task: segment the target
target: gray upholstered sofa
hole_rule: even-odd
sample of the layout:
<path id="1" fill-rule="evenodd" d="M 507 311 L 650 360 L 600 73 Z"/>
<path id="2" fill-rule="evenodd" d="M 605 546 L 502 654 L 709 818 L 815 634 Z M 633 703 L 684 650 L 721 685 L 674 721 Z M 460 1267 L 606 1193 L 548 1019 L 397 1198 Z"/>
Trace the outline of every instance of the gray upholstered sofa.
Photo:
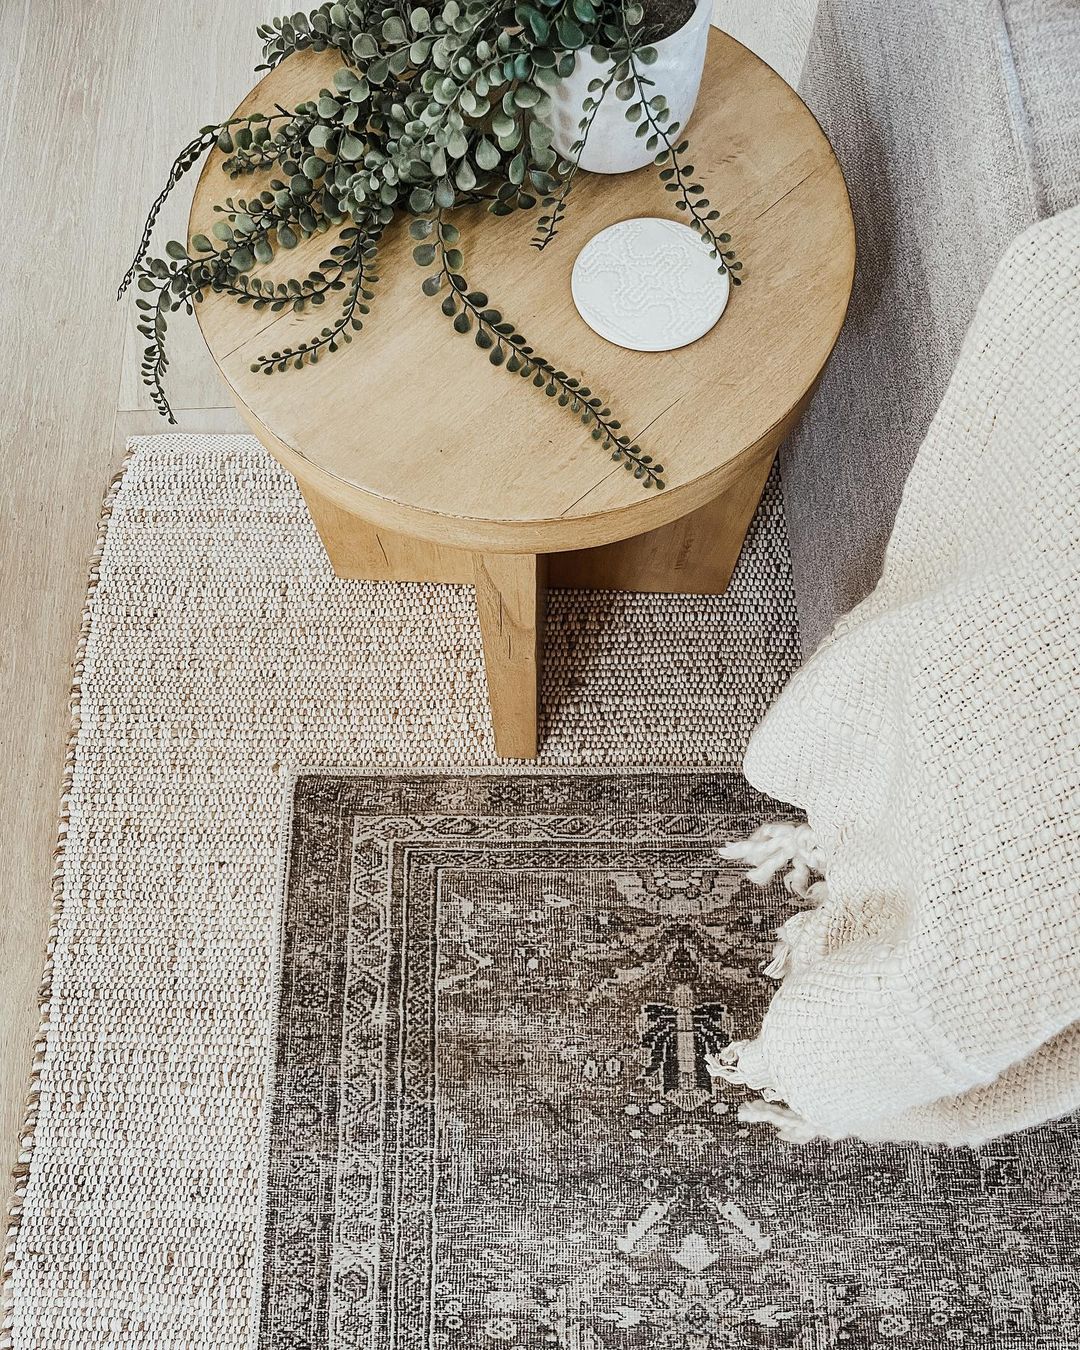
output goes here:
<path id="1" fill-rule="evenodd" d="M 992 270 L 1011 239 L 1031 223 L 1080 201 L 1080 0 L 907 0 L 903 3 L 819 0 L 802 69 L 800 90 L 832 141 L 847 178 L 857 228 L 859 263 L 848 321 L 807 416 L 780 458 L 804 648 L 810 651 L 835 620 L 874 586 L 908 470 L 952 371 L 965 330 Z M 769 55 L 764 25 L 785 23 L 783 0 L 758 0 L 754 32 L 734 32 Z M 793 0 L 805 23 L 813 0 Z"/>

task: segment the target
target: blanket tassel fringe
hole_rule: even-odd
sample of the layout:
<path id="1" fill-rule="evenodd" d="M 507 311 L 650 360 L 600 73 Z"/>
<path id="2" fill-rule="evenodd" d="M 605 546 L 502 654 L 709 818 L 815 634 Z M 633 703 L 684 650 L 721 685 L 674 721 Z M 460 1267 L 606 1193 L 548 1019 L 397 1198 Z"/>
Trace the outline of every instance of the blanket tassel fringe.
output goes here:
<path id="1" fill-rule="evenodd" d="M 796 957 L 800 936 L 814 909 L 827 898 L 826 882 L 820 878 L 825 866 L 825 855 L 808 824 L 774 822 L 764 825 L 744 840 L 734 842 L 719 851 L 724 858 L 749 864 L 747 878 L 758 886 L 766 886 L 785 868 L 784 885 L 789 892 L 807 902 L 808 908 L 791 916 L 779 930 L 771 958 L 762 973 L 779 981 L 789 972 Z M 817 1128 L 784 1104 L 771 1078 L 759 1040 L 733 1041 L 717 1055 L 709 1055 L 707 1063 L 710 1074 L 731 1083 L 746 1086 L 760 1093 L 760 1099 L 742 1103 L 737 1114 L 741 1122 L 772 1124 L 781 1138 L 790 1143 L 805 1143 L 820 1136 Z"/>

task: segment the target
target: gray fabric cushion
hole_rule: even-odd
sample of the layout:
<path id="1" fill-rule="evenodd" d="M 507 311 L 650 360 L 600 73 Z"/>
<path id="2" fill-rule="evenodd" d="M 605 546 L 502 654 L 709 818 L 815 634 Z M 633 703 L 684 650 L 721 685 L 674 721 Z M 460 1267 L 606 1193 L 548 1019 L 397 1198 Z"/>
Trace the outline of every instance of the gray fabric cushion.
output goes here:
<path id="1" fill-rule="evenodd" d="M 1077 109 L 1064 106 L 1080 65 L 1080 4 L 1073 0 L 1010 0 L 1008 17 L 996 0 L 911 0 L 901 5 L 868 6 L 864 0 L 822 0 L 800 89 L 833 144 L 846 176 L 856 222 L 859 258 L 848 321 L 803 425 L 781 453 L 781 464 L 804 649 L 810 652 L 838 616 L 864 596 L 876 582 L 906 475 L 952 370 L 966 328 L 993 268 L 1013 237 L 1038 217 L 1080 198 L 1080 142 L 1066 128 Z M 1041 25 L 1046 13 L 1054 14 L 1052 36 Z"/>
<path id="2" fill-rule="evenodd" d="M 1080 0 L 1008 0 L 1004 7 L 1006 26 L 1016 71 L 1017 89 L 1021 103 L 1017 121 L 1029 132 L 1027 144 L 1039 215 L 1052 215 L 1080 202 Z"/>

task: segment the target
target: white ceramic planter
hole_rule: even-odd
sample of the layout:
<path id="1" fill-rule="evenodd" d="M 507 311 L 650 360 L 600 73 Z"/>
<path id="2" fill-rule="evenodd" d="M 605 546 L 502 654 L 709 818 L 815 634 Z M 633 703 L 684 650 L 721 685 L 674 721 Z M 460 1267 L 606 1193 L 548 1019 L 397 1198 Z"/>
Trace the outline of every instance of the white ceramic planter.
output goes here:
<path id="1" fill-rule="evenodd" d="M 694 14 L 679 31 L 654 44 L 657 55 L 656 63 L 640 69 L 654 84 L 649 96 L 661 94 L 667 98 L 672 120 L 686 126 L 696 101 L 704 64 L 713 0 L 697 0 Z M 636 125 L 624 117 L 628 104 L 617 98 L 612 87 L 598 110 L 579 161 L 582 169 L 599 173 L 622 173 L 640 168 L 651 162 L 654 154 L 646 148 L 647 137 L 636 136 Z M 569 157 L 570 146 L 579 138 L 583 102 L 588 96 L 588 85 L 596 78 L 606 78 L 611 68 L 597 63 L 586 50 L 578 53 L 574 72 L 551 89 L 553 144 L 563 157 Z"/>

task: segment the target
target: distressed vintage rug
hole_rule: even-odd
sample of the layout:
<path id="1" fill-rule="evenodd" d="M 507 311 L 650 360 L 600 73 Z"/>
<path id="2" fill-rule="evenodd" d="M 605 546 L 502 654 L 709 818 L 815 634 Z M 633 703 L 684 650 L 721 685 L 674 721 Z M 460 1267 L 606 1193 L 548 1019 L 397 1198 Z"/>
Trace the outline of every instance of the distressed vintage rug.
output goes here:
<path id="1" fill-rule="evenodd" d="M 796 1148 L 735 1119 L 741 1091 L 709 1076 L 705 1059 L 758 1021 L 774 985 L 758 972 L 793 901 L 778 883 L 762 892 L 717 851 L 724 842 L 786 812 L 731 772 L 301 775 L 294 786 L 280 924 L 273 1081 L 268 1103 L 259 1350 L 486 1348 L 493 1350 L 680 1350 L 983 1347 L 1029 1350 L 1080 1345 L 1080 1130 L 1068 1121 L 975 1151 L 818 1142 Z"/>

